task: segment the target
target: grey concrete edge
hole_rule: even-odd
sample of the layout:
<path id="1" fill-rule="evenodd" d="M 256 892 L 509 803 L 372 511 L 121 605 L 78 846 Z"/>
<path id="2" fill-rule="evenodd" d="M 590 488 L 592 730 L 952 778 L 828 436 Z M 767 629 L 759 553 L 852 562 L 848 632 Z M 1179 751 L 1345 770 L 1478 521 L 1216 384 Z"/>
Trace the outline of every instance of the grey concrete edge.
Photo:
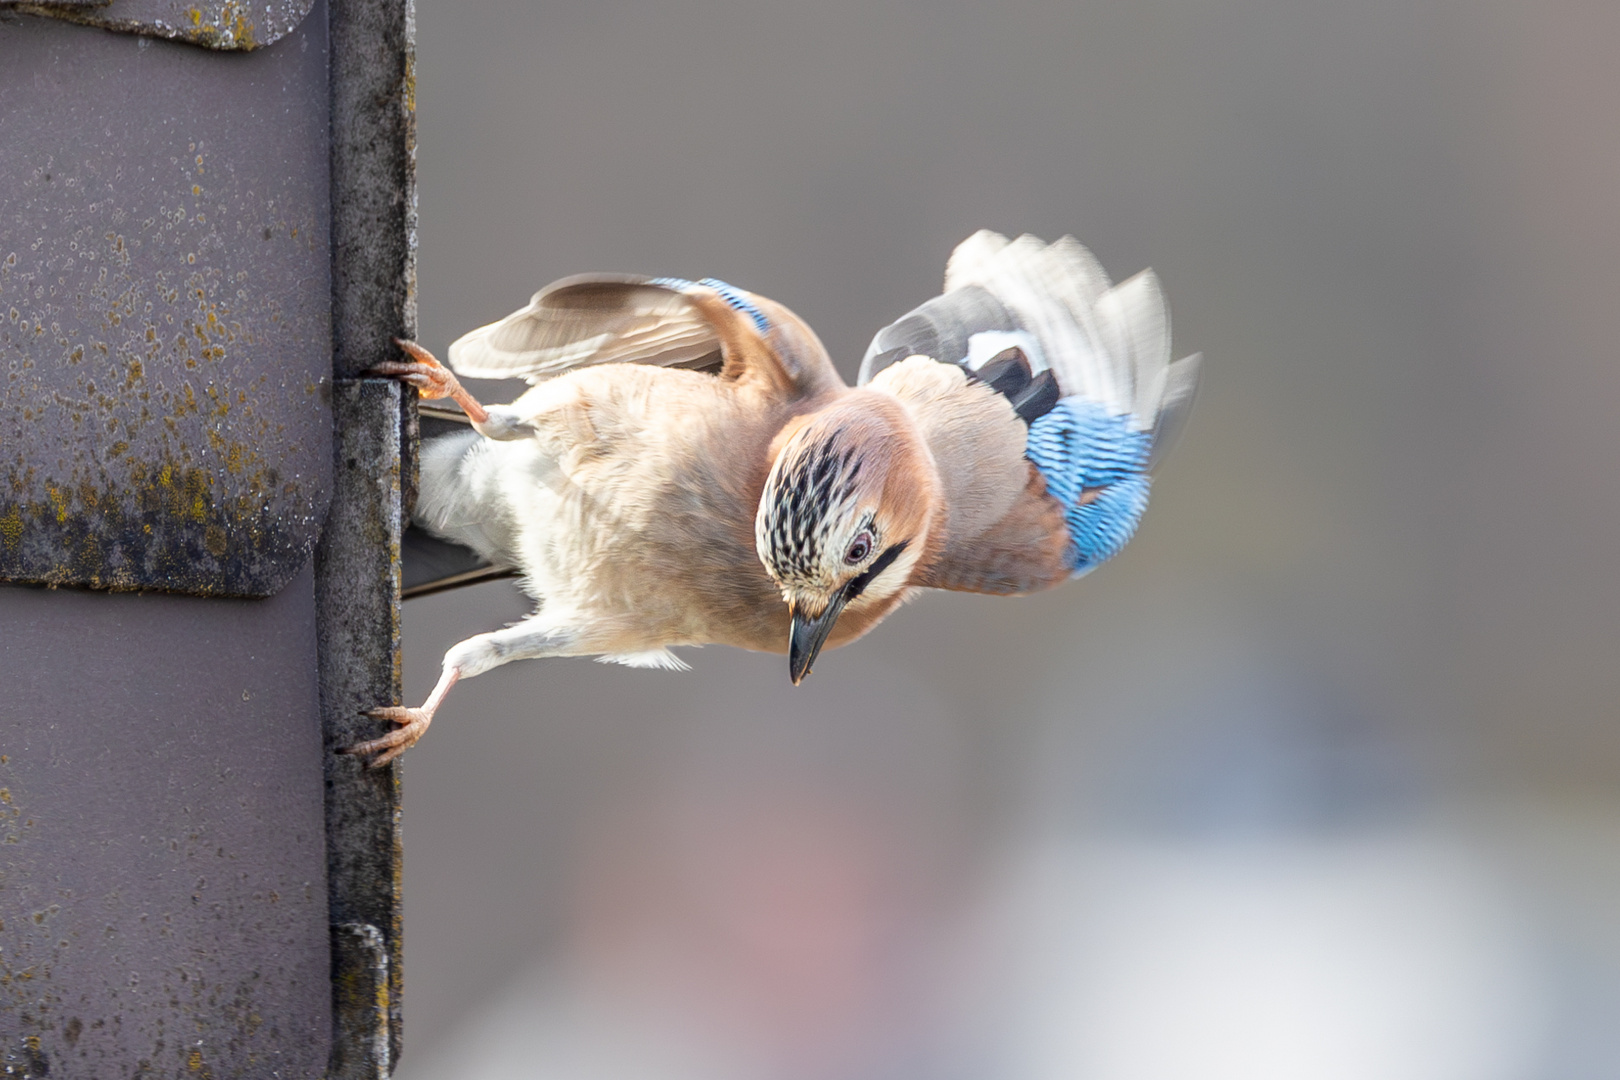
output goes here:
<path id="1" fill-rule="evenodd" d="M 375 1080 L 388 1076 L 399 1055 L 401 950 L 402 946 L 400 796 L 397 766 L 369 770 L 356 758 L 338 755 L 337 750 L 377 734 L 379 723 L 364 716 L 363 710 L 400 699 L 399 539 L 402 520 L 399 443 L 402 396 L 398 386 L 375 380 L 339 380 L 334 392 L 334 413 L 338 427 L 337 462 L 332 509 L 315 558 L 325 782 L 328 895 L 332 942 L 333 1038 L 328 1077 Z"/>
<path id="2" fill-rule="evenodd" d="M 410 0 L 334 0 L 329 11 L 331 70 L 333 318 L 335 462 L 331 510 L 316 555 L 323 733 L 326 748 L 328 877 L 332 931 L 334 1031 L 328 1077 L 380 1079 L 389 1075 L 402 1056 L 402 953 L 400 795 L 397 765 L 373 771 L 335 750 L 380 733 L 389 725 L 362 716 L 362 709 L 400 702 L 400 548 L 413 460 L 415 394 L 392 382 L 365 378 L 362 372 L 395 352 L 392 338 L 416 336 L 415 264 L 416 230 L 414 76 L 414 10 Z"/>

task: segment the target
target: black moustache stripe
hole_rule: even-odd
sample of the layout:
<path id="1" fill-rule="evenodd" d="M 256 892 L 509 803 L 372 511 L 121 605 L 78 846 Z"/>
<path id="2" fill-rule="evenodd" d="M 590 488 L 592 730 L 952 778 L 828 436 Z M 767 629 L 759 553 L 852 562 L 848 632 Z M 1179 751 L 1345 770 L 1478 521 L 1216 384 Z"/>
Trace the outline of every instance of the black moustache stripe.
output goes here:
<path id="1" fill-rule="evenodd" d="M 906 548 L 910 541 L 904 540 L 891 545 L 882 552 L 867 571 L 850 581 L 844 590 L 846 604 L 858 598 L 872 581 L 892 564 Z"/>

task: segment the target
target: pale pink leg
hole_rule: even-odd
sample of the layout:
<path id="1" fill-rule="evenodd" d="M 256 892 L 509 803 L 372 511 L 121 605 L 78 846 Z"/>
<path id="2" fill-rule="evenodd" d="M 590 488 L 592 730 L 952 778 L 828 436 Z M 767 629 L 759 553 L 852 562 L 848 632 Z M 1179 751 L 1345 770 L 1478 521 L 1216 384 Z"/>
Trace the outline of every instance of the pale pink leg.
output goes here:
<path id="1" fill-rule="evenodd" d="M 417 387 L 425 399 L 451 398 L 458 403 L 473 423 L 485 423 L 489 418 L 487 410 L 462 387 L 454 374 L 438 362 L 429 351 L 410 341 L 395 338 L 395 343 L 412 358 L 412 362 L 384 361 L 367 370 L 366 374 L 393 377 Z"/>
<path id="2" fill-rule="evenodd" d="M 577 654 L 591 650 L 581 645 L 580 635 L 569 629 L 559 628 L 545 620 L 543 615 L 536 615 L 512 626 L 476 636 L 459 643 L 445 654 L 440 679 L 422 706 L 414 708 L 390 706 L 368 710 L 365 716 L 392 721 L 402 726 L 383 736 L 344 748 L 339 753 L 368 757 L 370 767 L 379 767 L 398 757 L 417 742 L 429 726 L 438 707 L 459 679 L 472 677 L 513 660 Z"/>
<path id="3" fill-rule="evenodd" d="M 427 730 L 437 709 L 462 674 L 458 667 L 446 665 L 438 682 L 423 705 L 415 708 L 394 706 L 374 708 L 365 712 L 366 716 L 376 719 L 390 720 L 402 726 L 380 737 L 343 748 L 338 752 L 368 758 L 367 764 L 373 768 L 381 767 L 399 756 L 414 745 Z"/>

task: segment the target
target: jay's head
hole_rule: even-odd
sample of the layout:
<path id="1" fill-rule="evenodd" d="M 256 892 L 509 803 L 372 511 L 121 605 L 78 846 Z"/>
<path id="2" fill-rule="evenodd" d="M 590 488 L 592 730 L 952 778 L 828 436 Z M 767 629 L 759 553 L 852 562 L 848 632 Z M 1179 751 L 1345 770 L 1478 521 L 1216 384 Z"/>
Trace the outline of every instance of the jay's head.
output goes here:
<path id="1" fill-rule="evenodd" d="M 789 672 L 795 685 L 804 678 L 843 613 L 889 603 L 905 587 L 928 542 L 930 525 L 939 504 L 939 482 L 926 444 L 896 402 L 877 393 L 860 393 L 789 426 L 766 483 L 756 518 L 756 552 L 780 590 L 790 610 Z"/>

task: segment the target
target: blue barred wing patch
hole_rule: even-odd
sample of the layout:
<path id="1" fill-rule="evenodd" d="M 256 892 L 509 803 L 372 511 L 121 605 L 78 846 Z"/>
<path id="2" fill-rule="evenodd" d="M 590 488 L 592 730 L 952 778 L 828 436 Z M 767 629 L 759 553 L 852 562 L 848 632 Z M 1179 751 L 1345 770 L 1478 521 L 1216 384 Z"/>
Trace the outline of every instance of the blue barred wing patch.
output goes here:
<path id="1" fill-rule="evenodd" d="M 1071 540 L 1071 570 L 1077 577 L 1115 555 L 1131 539 L 1147 505 L 1150 483 L 1147 469 L 1152 443 L 1151 433 L 1134 430 L 1127 416 L 1111 414 L 1101 405 L 1075 395 L 1062 400 L 1030 424 L 1025 453 L 1043 475 L 1049 493 L 1064 506 Z M 1094 497 L 1082 505 L 1081 501 L 1088 492 Z"/>
<path id="2" fill-rule="evenodd" d="M 730 308 L 748 315 L 761 336 L 769 331 L 769 321 L 761 310 L 739 289 L 718 279 L 705 278 L 695 282 L 677 277 L 659 277 L 647 282 L 651 285 L 683 291 L 696 285 L 706 287 L 715 291 Z"/>

